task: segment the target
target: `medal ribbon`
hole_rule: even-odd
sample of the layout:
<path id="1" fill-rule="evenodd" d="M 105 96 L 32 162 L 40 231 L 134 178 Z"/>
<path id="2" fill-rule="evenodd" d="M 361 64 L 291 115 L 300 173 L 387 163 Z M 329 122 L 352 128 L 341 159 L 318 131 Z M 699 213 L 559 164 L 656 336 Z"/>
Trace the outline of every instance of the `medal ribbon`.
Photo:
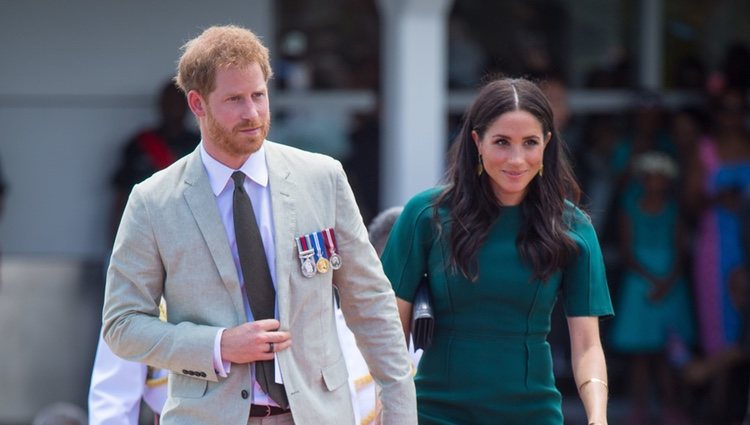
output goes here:
<path id="1" fill-rule="evenodd" d="M 334 247 L 337 249 L 337 244 L 335 235 L 334 228 L 330 228 L 330 236 Z"/>
<path id="2" fill-rule="evenodd" d="M 308 235 L 304 236 L 300 236 L 297 241 L 298 245 L 298 249 L 300 250 L 300 257 L 310 257 L 314 254 L 314 250 L 312 244 L 309 239 Z"/>
<path id="3" fill-rule="evenodd" d="M 298 249 L 299 256 L 302 257 L 302 253 L 304 252 L 302 244 L 302 238 L 295 238 L 295 239 Z"/>
<path id="4" fill-rule="evenodd" d="M 336 247 L 335 242 L 332 235 L 333 231 L 333 228 L 328 228 L 323 231 L 324 239 L 330 253 L 330 255 L 335 254 L 337 251 Z"/>
<path id="5" fill-rule="evenodd" d="M 305 246 L 310 247 L 307 249 L 311 249 L 314 250 L 314 261 L 316 264 L 319 258 L 319 252 L 314 246 L 311 241 L 310 236 L 310 234 L 304 236 L 303 246 Z"/>
<path id="6" fill-rule="evenodd" d="M 330 258 L 327 252 L 327 248 L 324 242 L 323 234 L 320 231 L 313 234 L 315 240 L 316 250 L 319 250 L 320 252 L 321 257 L 326 259 Z"/>

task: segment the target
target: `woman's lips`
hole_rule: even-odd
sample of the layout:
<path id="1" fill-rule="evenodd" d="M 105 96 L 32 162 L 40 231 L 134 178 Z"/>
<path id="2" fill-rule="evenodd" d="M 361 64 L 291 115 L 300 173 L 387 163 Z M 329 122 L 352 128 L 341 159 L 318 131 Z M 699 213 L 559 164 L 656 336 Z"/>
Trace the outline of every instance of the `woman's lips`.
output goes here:
<path id="1" fill-rule="evenodd" d="M 507 171 L 502 171 L 509 177 L 514 178 L 518 178 L 522 176 L 525 172 L 526 171 L 509 171 L 505 170 Z"/>

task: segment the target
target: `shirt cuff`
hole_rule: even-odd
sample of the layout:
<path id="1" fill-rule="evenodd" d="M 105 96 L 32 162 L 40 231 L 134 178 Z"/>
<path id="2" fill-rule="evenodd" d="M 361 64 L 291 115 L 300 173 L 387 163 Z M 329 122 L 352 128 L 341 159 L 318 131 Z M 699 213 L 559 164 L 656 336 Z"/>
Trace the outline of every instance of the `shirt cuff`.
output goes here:
<path id="1" fill-rule="evenodd" d="M 231 370 L 231 363 L 227 361 L 224 361 L 221 355 L 221 337 L 226 328 L 221 328 L 217 333 L 215 340 L 214 346 L 213 365 L 216 372 L 220 377 L 226 378 Z"/>

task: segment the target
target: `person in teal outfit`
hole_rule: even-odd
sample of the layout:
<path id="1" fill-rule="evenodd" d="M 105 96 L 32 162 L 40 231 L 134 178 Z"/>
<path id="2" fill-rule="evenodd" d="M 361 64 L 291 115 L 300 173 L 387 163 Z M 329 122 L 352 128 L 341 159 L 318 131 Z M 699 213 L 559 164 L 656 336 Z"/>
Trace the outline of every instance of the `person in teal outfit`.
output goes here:
<path id="1" fill-rule="evenodd" d="M 536 84 L 524 79 L 497 79 L 485 85 L 465 115 L 461 131 L 453 144 L 446 184 L 418 194 L 406 204 L 389 237 L 382 258 L 384 270 L 393 284 L 405 333 L 408 339 L 412 302 L 422 276 L 427 273 L 436 319 L 432 345 L 423 354 L 415 377 L 420 424 L 563 424 L 561 395 L 556 387 L 550 347 L 546 339 L 550 329 L 550 316 L 559 295 L 564 307 L 570 331 L 572 368 L 589 424 L 607 424 L 607 370 L 599 332 L 599 318 L 613 315 L 602 255 L 594 229 L 588 216 L 577 207 L 581 193 L 565 155 L 565 147 L 554 126 L 550 104 Z"/>
<path id="2" fill-rule="evenodd" d="M 673 183 L 678 174 L 677 165 L 668 154 L 656 151 L 648 151 L 634 158 L 633 171 L 640 188 L 640 194 L 624 201 L 620 214 L 621 257 L 624 265 L 617 306 L 619 314 L 610 328 L 611 346 L 628 357 L 631 406 L 628 423 L 637 424 L 649 423 L 651 390 L 658 390 L 661 406 L 658 423 L 667 425 L 688 423 L 688 418 L 678 400 L 676 371 L 689 361 L 689 348 L 694 342 L 694 330 L 692 306 L 685 272 L 684 251 L 686 235 L 676 196 L 673 196 Z"/>

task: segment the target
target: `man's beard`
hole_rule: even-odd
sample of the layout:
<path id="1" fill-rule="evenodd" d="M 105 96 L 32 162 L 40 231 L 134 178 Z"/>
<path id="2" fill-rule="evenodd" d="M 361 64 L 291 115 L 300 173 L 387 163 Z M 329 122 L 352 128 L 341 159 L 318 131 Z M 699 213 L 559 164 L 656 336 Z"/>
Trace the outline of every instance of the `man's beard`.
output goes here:
<path id="1" fill-rule="evenodd" d="M 256 121 L 244 121 L 237 125 L 232 130 L 227 130 L 217 121 L 209 110 L 206 115 L 207 119 L 207 123 L 206 130 L 208 138 L 220 149 L 232 156 L 247 156 L 257 151 L 262 145 L 270 130 L 270 118 L 265 122 L 260 119 Z M 248 136 L 240 133 L 240 130 L 260 127 L 260 134 L 253 136 Z"/>

